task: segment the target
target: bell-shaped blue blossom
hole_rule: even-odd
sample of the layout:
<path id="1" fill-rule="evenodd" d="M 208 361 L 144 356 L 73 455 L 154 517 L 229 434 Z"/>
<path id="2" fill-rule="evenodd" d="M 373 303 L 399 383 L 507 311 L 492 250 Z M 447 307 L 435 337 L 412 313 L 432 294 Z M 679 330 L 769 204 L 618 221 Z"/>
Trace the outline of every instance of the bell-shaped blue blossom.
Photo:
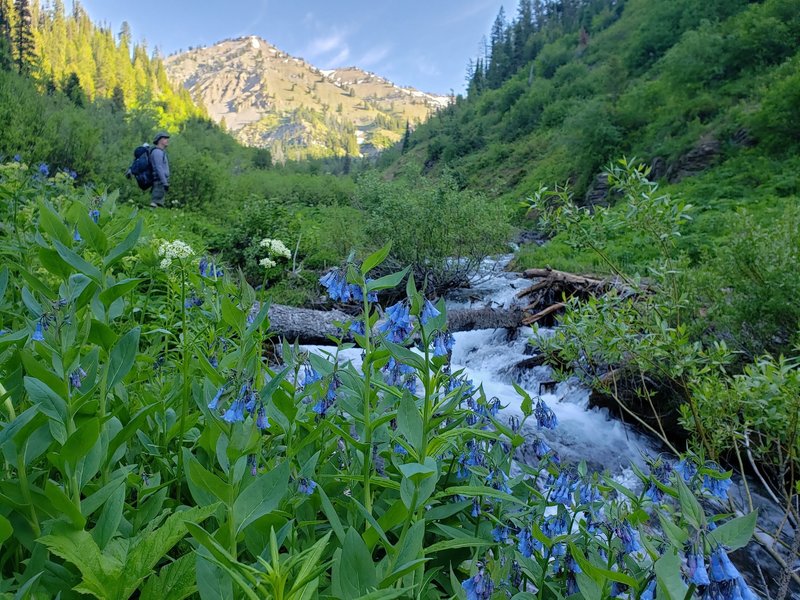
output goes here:
<path id="1" fill-rule="evenodd" d="M 615 527 L 614 531 L 616 535 L 622 543 L 625 552 L 629 554 L 636 552 L 642 549 L 640 542 L 638 531 L 633 528 L 628 522 L 622 522 Z"/>
<path id="2" fill-rule="evenodd" d="M 726 552 L 722 547 L 718 547 L 712 553 L 710 559 L 710 580 L 714 582 L 721 582 L 732 581 L 741 576 L 738 570 L 730 560 Z"/>
<path id="3" fill-rule="evenodd" d="M 243 422 L 245 417 L 245 403 L 243 399 L 236 398 L 222 416 L 223 421 L 230 423 Z"/>
<path id="4" fill-rule="evenodd" d="M 86 372 L 80 367 L 71 373 L 69 377 L 69 381 L 71 386 L 76 389 L 80 389 L 81 387 L 82 379 L 86 376 Z"/>
<path id="5" fill-rule="evenodd" d="M 349 331 L 353 334 L 362 336 L 366 335 L 365 322 L 361 319 L 357 319 L 352 321 L 349 327 Z"/>
<path id="6" fill-rule="evenodd" d="M 386 365 L 381 369 L 384 374 L 384 380 L 388 385 L 400 386 L 405 384 L 406 379 L 414 375 L 414 368 L 398 361 L 393 357 L 390 358 Z"/>
<path id="7" fill-rule="evenodd" d="M 664 496 L 664 493 L 655 483 L 651 482 L 648 488 L 645 492 L 645 497 L 649 498 L 653 502 L 657 504 L 661 502 Z"/>
<path id="8" fill-rule="evenodd" d="M 533 538 L 529 529 L 523 528 L 518 535 L 518 542 L 517 547 L 521 555 L 526 558 L 531 558 L 534 550 Z"/>
<path id="9" fill-rule="evenodd" d="M 73 232 L 73 241 L 77 242 L 81 242 L 83 241 L 81 236 L 77 228 L 78 227 L 76 227 Z"/>
<path id="10" fill-rule="evenodd" d="M 269 428 L 270 426 L 263 403 L 260 403 L 257 412 L 256 424 L 259 429 L 263 431 Z"/>
<path id="11" fill-rule="evenodd" d="M 45 163 L 43 162 L 39 164 L 38 169 L 38 173 L 43 177 L 48 177 L 50 173 L 50 171 L 49 166 Z"/>
<path id="12" fill-rule="evenodd" d="M 652 579 L 640 596 L 640 600 L 655 600 L 656 583 L 656 579 Z"/>
<path id="13" fill-rule="evenodd" d="M 225 387 L 223 384 L 219 389 L 211 400 L 208 405 L 209 410 L 214 411 L 218 410 L 219 403 L 225 391 Z"/>
<path id="14" fill-rule="evenodd" d="M 552 451 L 549 445 L 542 438 L 538 438 L 533 441 L 532 445 L 532 449 L 534 453 L 538 459 L 542 459 L 546 455 Z"/>
<path id="15" fill-rule="evenodd" d="M 408 454 L 407 450 L 405 448 L 402 444 L 398 443 L 396 443 L 394 447 L 394 451 L 396 455 L 404 456 Z"/>
<path id="16" fill-rule="evenodd" d="M 707 587 L 704 597 L 715 600 L 756 600 L 757 596 L 752 592 L 737 569 L 729 559 L 727 554 L 723 548 L 719 547 L 712 552 L 710 559 L 710 582 Z"/>
<path id="17" fill-rule="evenodd" d="M 347 283 L 344 275 L 339 269 L 333 269 L 320 278 L 319 282 L 326 290 L 331 300 L 341 302 L 347 302 L 351 300 L 352 296 L 352 292 L 351 288 Z"/>
<path id="18" fill-rule="evenodd" d="M 552 502 L 565 505 L 572 505 L 574 502 L 573 494 L 577 486 L 577 482 L 572 480 L 570 476 L 566 471 L 562 471 L 551 487 L 551 491 L 549 499 Z"/>
<path id="19" fill-rule="evenodd" d="M 472 517 L 477 518 L 481 513 L 481 506 L 479 501 L 477 497 L 474 497 L 472 501 L 472 506 L 471 515 Z"/>
<path id="20" fill-rule="evenodd" d="M 310 365 L 306 365 L 304 369 L 304 375 L 302 383 L 302 386 L 305 387 L 321 379 L 321 375 L 312 367 Z"/>
<path id="21" fill-rule="evenodd" d="M 353 301 L 358 302 L 363 302 L 363 293 L 362 289 L 359 285 L 351 284 L 349 286 L 349 291 Z M 368 302 L 378 302 L 377 294 L 374 292 L 368 292 L 367 297 Z M 371 279 L 366 279 L 367 283 L 371 282 Z"/>
<path id="22" fill-rule="evenodd" d="M 385 335 L 387 340 L 394 343 L 401 343 L 407 339 L 411 334 L 413 330 L 413 326 L 411 322 L 409 309 L 405 302 L 401 301 L 386 309 L 386 319 L 378 326 L 378 330 Z"/>
<path id="23" fill-rule="evenodd" d="M 448 356 L 454 347 L 455 343 L 455 340 L 453 336 L 450 332 L 444 332 L 436 331 L 433 336 L 432 347 L 433 345 L 433 356 Z"/>
<path id="24" fill-rule="evenodd" d="M 32 340 L 37 341 L 44 341 L 43 328 L 41 320 L 38 320 L 35 326 L 34 332 L 32 336 Z"/>
<path id="25" fill-rule="evenodd" d="M 20 154 L 18 153 L 12 157 L 13 162 L 20 163 L 22 160 L 22 158 Z"/>
<path id="26" fill-rule="evenodd" d="M 500 543 L 507 543 L 509 538 L 509 527 L 504 525 L 498 525 L 492 530 L 492 535 L 495 542 Z"/>
<path id="27" fill-rule="evenodd" d="M 686 577 L 689 582 L 698 585 L 706 585 L 710 584 L 709 576 L 707 571 L 703 554 L 696 549 L 692 549 L 686 556 Z"/>
<path id="28" fill-rule="evenodd" d="M 696 463 L 691 458 L 687 457 L 676 464 L 676 465 L 674 470 L 682 476 L 685 482 L 689 482 L 696 474 L 698 470 Z"/>
<path id="29" fill-rule="evenodd" d="M 420 313 L 420 320 L 423 325 L 426 325 L 429 320 L 435 318 L 441 314 L 434 304 L 429 301 L 431 300 L 425 299 L 422 309 Z"/>
<path id="30" fill-rule="evenodd" d="M 485 572 L 482 567 L 477 574 L 462 582 L 462 587 L 465 591 L 467 600 L 489 600 L 494 592 L 494 585 L 491 579 Z"/>
<path id="31" fill-rule="evenodd" d="M 507 484 L 508 478 L 505 472 L 501 470 L 494 469 L 489 471 L 486 480 L 487 485 L 499 491 L 511 494 L 512 491 Z"/>
<path id="32" fill-rule="evenodd" d="M 708 474 L 704 474 L 702 488 L 722 500 L 726 500 L 728 496 L 728 491 L 732 483 L 730 477 L 719 478 Z M 724 472 L 714 463 L 708 463 L 705 467 L 720 473 Z"/>
<path id="33" fill-rule="evenodd" d="M 317 485 L 318 484 L 309 478 L 303 477 L 298 478 L 298 491 L 305 494 L 310 495 L 312 494 Z"/>
<path id="34" fill-rule="evenodd" d="M 537 402 L 536 407 L 534 411 L 534 415 L 540 428 L 555 429 L 558 424 L 558 420 L 555 414 L 545 402 L 540 398 Z"/>
<path id="35" fill-rule="evenodd" d="M 259 301 L 255 301 L 249 310 L 246 318 L 246 322 L 247 326 L 252 325 L 255 321 L 261 309 L 261 305 Z"/>
<path id="36" fill-rule="evenodd" d="M 257 474 L 257 458 L 255 454 L 247 454 L 247 464 L 251 469 L 251 476 L 255 477 Z"/>
<path id="37" fill-rule="evenodd" d="M 204 302 L 203 298 L 197 296 L 193 291 L 190 297 L 187 297 L 184 302 L 184 308 L 189 309 L 202 306 Z"/>
<path id="38" fill-rule="evenodd" d="M 566 519 L 563 515 L 551 515 L 546 518 L 542 527 L 542 532 L 549 538 L 553 538 L 566 534 L 568 525 Z"/>
<path id="39" fill-rule="evenodd" d="M 589 482 L 587 482 L 582 484 L 578 487 L 580 503 L 583 504 L 591 504 L 603 501 L 602 496 L 596 486 Z"/>
<path id="40" fill-rule="evenodd" d="M 89 216 L 94 223 L 97 224 L 99 223 L 100 213 L 100 211 L 96 209 L 93 209 L 89 211 Z"/>

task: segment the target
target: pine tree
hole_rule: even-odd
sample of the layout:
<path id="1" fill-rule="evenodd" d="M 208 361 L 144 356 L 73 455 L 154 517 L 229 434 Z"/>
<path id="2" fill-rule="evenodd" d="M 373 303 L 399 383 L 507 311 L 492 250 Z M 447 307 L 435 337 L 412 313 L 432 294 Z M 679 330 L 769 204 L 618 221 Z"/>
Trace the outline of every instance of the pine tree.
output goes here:
<path id="1" fill-rule="evenodd" d="M 0 69 L 5 70 L 9 70 L 13 63 L 11 48 L 11 18 L 10 9 L 6 0 L 0 0 Z"/>
<path id="2" fill-rule="evenodd" d="M 124 93 L 120 85 L 116 85 L 113 89 L 111 98 L 111 102 L 112 112 L 119 113 L 124 113 L 126 110 L 125 98 Z"/>
<path id="3" fill-rule="evenodd" d="M 29 73 L 34 56 L 34 45 L 31 16 L 29 0 L 15 0 L 16 20 L 14 36 L 14 41 L 16 56 L 16 63 L 17 69 L 20 74 Z"/>
<path id="4" fill-rule="evenodd" d="M 77 106 L 81 107 L 85 105 L 86 101 L 86 97 L 80 81 L 79 77 L 75 72 L 71 72 L 65 81 L 62 89 L 65 95 Z"/>
<path id="5" fill-rule="evenodd" d="M 411 133 L 409 121 L 406 121 L 406 126 L 404 135 L 402 140 L 401 153 L 405 153 L 409 149 L 410 143 L 410 137 Z"/>

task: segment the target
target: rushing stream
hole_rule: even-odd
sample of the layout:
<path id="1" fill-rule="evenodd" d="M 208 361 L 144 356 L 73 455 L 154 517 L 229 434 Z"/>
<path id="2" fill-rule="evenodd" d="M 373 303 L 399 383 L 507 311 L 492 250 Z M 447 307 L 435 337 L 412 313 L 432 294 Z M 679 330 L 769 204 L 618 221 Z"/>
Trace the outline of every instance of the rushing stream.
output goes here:
<path id="1" fill-rule="evenodd" d="M 452 372 L 462 369 L 476 387 L 482 385 L 487 398 L 498 398 L 504 408 L 500 415 L 507 419 L 521 414 L 521 398 L 513 386 L 514 382 L 534 397 L 540 395 L 558 416 L 558 427 L 552 430 L 541 430 L 534 425 L 522 432 L 529 444 L 539 436 L 555 451 L 563 463 L 576 463 L 584 459 L 592 470 L 604 471 L 632 489 L 638 489 L 640 483 L 631 470 L 630 465 L 644 466 L 643 455 L 662 451 L 658 441 L 640 433 L 610 415 L 605 409 L 589 408 L 589 390 L 574 380 L 554 384 L 549 367 L 517 368 L 516 364 L 530 356 L 530 335 L 523 329 L 511 334 L 506 329 L 482 329 L 455 333 L 455 345 L 452 355 Z M 516 293 L 531 285 L 531 280 L 504 270 L 511 258 L 507 256 L 485 262 L 469 289 L 455 290 L 446 299 L 447 308 L 510 307 L 516 300 Z M 777 574 L 775 565 L 754 542 L 733 558 L 748 581 L 758 586 L 762 581 L 758 566 L 762 568 L 766 580 L 772 584 Z M 757 486 L 750 485 L 754 500 L 759 509 L 759 523 L 773 529 L 783 516 L 779 508 L 760 494 Z M 360 365 L 360 350 L 352 349 L 340 353 L 340 360 Z M 310 351 L 325 352 L 325 347 L 307 346 Z M 741 485 L 731 487 L 732 493 L 741 494 Z M 550 330 L 539 328 L 540 335 L 547 336 Z M 792 598 L 800 599 L 800 593 L 795 592 Z M 523 447 L 522 458 L 527 455 Z"/>

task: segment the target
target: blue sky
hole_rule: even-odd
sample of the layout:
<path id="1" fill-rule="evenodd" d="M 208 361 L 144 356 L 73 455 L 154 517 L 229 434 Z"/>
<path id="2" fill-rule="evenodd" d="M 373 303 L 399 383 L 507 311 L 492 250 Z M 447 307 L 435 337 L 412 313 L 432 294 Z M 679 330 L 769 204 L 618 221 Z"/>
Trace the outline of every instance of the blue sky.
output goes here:
<path id="1" fill-rule="evenodd" d="M 228 0 L 221 2 L 201 0 L 80 0 L 93 21 L 109 24 L 116 33 L 122 22 L 128 20 L 135 40 L 145 39 L 150 50 L 157 46 L 165 55 L 190 46 L 209 45 L 227 38 L 249 35 L 258 35 L 282 50 L 305 59 L 320 69 L 355 65 L 388 78 L 396 83 L 435 93 L 463 92 L 467 61 L 477 55 L 482 36 L 487 35 L 501 5 L 511 18 L 516 14 L 516 0 L 353 0 Z"/>

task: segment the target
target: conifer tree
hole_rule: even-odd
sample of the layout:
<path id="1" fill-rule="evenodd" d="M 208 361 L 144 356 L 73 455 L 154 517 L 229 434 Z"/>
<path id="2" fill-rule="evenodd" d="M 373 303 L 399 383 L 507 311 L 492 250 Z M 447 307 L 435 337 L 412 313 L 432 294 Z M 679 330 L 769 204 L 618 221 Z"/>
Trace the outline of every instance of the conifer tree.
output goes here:
<path id="1" fill-rule="evenodd" d="M 10 8 L 6 0 L 0 0 L 0 69 L 5 70 L 9 70 L 13 63 L 11 49 L 11 17 Z"/>
<path id="2" fill-rule="evenodd" d="M 401 149 L 401 153 L 405 153 L 408 149 L 410 145 L 410 137 L 411 133 L 409 121 L 407 119 L 406 124 L 405 132 L 403 137 Z"/>
<path id="3" fill-rule="evenodd" d="M 16 63 L 17 69 L 20 74 L 29 73 L 33 59 L 34 51 L 34 46 L 32 26 L 30 6 L 29 0 L 15 0 L 16 19 L 14 35 L 14 48 L 16 55 Z"/>

